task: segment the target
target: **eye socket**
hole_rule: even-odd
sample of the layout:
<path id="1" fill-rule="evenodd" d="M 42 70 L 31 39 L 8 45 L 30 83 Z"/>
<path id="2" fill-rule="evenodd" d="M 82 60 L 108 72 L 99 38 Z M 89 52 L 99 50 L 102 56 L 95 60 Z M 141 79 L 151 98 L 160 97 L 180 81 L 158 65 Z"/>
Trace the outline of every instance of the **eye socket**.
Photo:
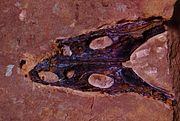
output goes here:
<path id="1" fill-rule="evenodd" d="M 94 49 L 92 50 L 103 49 L 112 45 L 113 43 L 113 42 L 109 37 L 105 36 L 106 37 L 102 37 L 92 40 L 90 44 L 89 43 L 89 48 Z"/>
<path id="2" fill-rule="evenodd" d="M 90 75 L 88 79 L 88 83 L 95 87 L 102 88 L 110 88 L 114 83 L 114 79 L 108 76 L 103 74 L 94 73 Z"/>

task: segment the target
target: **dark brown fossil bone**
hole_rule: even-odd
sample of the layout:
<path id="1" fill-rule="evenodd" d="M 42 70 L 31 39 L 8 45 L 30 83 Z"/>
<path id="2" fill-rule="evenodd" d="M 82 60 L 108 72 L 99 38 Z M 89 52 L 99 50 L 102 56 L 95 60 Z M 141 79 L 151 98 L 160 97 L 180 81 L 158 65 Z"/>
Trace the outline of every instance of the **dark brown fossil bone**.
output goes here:
<path id="1" fill-rule="evenodd" d="M 118 93 L 133 92 L 137 93 L 144 96 L 150 96 L 161 101 L 165 102 L 169 100 L 173 101 L 173 96 L 169 94 L 164 90 L 157 87 L 153 87 L 144 81 L 134 73 L 132 69 L 123 67 L 121 63 L 129 60 L 130 56 L 134 50 L 142 44 L 148 39 L 156 35 L 165 31 L 162 18 L 151 18 L 145 20 L 131 21 L 122 23 L 118 23 L 111 27 L 91 32 L 74 37 L 62 39 L 57 39 L 56 43 L 59 49 L 59 53 L 55 55 L 44 60 L 36 65 L 29 73 L 29 75 L 32 81 L 46 85 L 56 86 L 60 86 L 82 91 L 98 91 L 103 93 L 107 93 L 113 95 Z M 109 79 L 113 79 L 114 81 L 112 85 L 107 88 L 100 88 L 92 85 L 88 82 L 88 78 L 93 74 L 101 74 L 105 75 Z M 107 37 L 111 39 L 113 43 L 108 43 L 108 46 L 97 49 L 93 49 L 90 45 L 93 41 L 93 40 L 100 39 L 103 37 Z M 55 82 L 48 82 L 40 78 L 38 73 L 42 71 L 50 71 L 56 74 L 60 79 Z M 74 72 L 69 76 L 67 76 L 69 71 Z"/>

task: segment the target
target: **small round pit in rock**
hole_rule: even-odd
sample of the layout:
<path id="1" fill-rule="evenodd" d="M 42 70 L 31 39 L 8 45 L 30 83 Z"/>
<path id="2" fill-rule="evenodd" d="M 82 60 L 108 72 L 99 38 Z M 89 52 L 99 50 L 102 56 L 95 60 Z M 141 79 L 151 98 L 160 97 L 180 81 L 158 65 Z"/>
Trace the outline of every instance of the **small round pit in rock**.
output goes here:
<path id="1" fill-rule="evenodd" d="M 104 88 L 110 88 L 114 83 L 114 79 L 108 76 L 102 74 L 98 74 L 94 73 L 95 74 L 91 74 L 88 79 L 89 84 L 90 84 L 95 87 Z"/>
<path id="2" fill-rule="evenodd" d="M 74 75 L 75 71 L 73 70 L 69 70 L 66 74 L 66 75 L 68 78 L 72 78 Z"/>

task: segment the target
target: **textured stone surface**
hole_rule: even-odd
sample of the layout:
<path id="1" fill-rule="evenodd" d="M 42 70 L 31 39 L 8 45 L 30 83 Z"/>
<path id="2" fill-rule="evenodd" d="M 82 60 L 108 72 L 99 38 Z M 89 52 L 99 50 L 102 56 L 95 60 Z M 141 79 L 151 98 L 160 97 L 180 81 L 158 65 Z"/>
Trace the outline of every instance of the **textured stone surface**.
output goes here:
<path id="1" fill-rule="evenodd" d="M 1 7 L 0 9 L 1 13 L 0 18 L 1 35 L 0 37 L 3 43 L 1 49 L 3 52 L 24 51 L 28 51 L 32 53 L 38 53 L 36 48 L 41 47 L 39 53 L 46 49 L 47 44 L 43 45 L 42 44 L 46 43 L 50 40 L 55 38 L 59 36 L 64 37 L 75 35 L 88 31 L 95 29 L 99 26 L 106 24 L 110 24 L 119 21 L 123 19 L 132 20 L 139 18 L 144 18 L 154 16 L 161 16 L 167 19 L 171 17 L 173 11 L 173 7 L 175 0 L 150 0 L 134 0 L 136 1 L 129 0 L 123 1 L 125 0 L 104 0 L 88 1 L 84 0 L 78 1 L 55 0 L 43 2 L 39 0 L 34 1 L 26 0 L 21 1 L 13 0 L 9 1 L 5 0 L 0 0 Z"/>
<path id="2" fill-rule="evenodd" d="M 179 1 L 176 3 L 175 10 L 174 14 L 172 18 L 171 25 L 169 28 L 168 38 L 170 41 L 168 42 L 169 52 L 168 54 L 170 62 L 170 73 L 173 77 L 173 88 L 175 93 L 175 97 L 177 101 L 176 107 L 174 109 L 174 116 L 173 121 L 179 121 L 180 119 L 180 75 L 180 55 L 179 51 L 180 43 L 180 18 L 179 14 L 180 8 L 180 1 Z"/>
<path id="3" fill-rule="evenodd" d="M 175 95 L 176 101 L 177 99 L 177 104 L 175 108 L 174 107 L 175 112 L 173 121 L 179 121 L 180 119 L 180 75 L 179 77 L 180 73 L 180 55 L 179 51 L 180 43 L 180 35 L 179 37 L 180 29 L 180 25 L 178 28 L 178 32 L 177 29 L 175 32 L 174 28 L 171 28 L 171 31 L 169 33 L 169 39 L 173 41 L 170 41 L 168 44 L 168 45 L 170 49 L 169 49 L 170 65 L 170 70 L 171 74 L 173 77 L 173 84 Z M 178 9 L 179 11 L 180 9 L 180 8 Z"/>
<path id="4" fill-rule="evenodd" d="M 50 0 L 52 1 L 30 0 L 0 0 L 0 42 L 1 46 L 0 51 L 0 114 L 0 120 L 5 121 L 33 121 L 57 121 L 55 120 L 62 121 L 109 121 L 130 121 L 134 120 L 139 121 L 143 120 L 150 121 L 171 121 L 172 117 L 172 109 L 168 108 L 163 104 L 151 99 L 145 98 L 135 94 L 128 94 L 118 95 L 114 97 L 107 96 L 105 97 L 98 96 L 94 98 L 94 94 L 89 95 L 85 93 L 82 95 L 78 95 L 74 92 L 73 94 L 66 89 L 54 88 L 47 86 L 42 86 L 39 84 L 35 84 L 31 82 L 28 77 L 26 78 L 23 76 L 39 61 L 51 54 L 53 47 L 51 44 L 51 40 L 59 37 L 65 37 L 80 34 L 87 31 L 93 30 L 103 25 L 107 25 L 125 19 L 130 20 L 134 20 L 138 18 L 144 18 L 154 16 L 161 16 L 164 18 L 169 19 L 172 13 L 175 0 L 134 0 L 136 1 L 128 0 L 98 0 L 94 1 L 80 0 L 82 1 L 76 0 L 72 1 L 68 0 Z M 26 63 L 20 71 L 19 64 L 21 59 L 26 60 Z"/>
<path id="5" fill-rule="evenodd" d="M 123 65 L 127 66 L 132 67 L 135 72 L 144 80 L 149 83 L 155 86 L 165 89 L 169 91 L 172 91 L 172 78 L 170 75 L 169 69 L 168 54 L 168 44 L 167 46 L 168 41 L 167 32 L 165 32 L 163 33 L 158 35 L 151 38 L 145 43 L 139 47 L 139 48 L 134 51 L 130 58 L 130 62 L 127 62 Z"/>

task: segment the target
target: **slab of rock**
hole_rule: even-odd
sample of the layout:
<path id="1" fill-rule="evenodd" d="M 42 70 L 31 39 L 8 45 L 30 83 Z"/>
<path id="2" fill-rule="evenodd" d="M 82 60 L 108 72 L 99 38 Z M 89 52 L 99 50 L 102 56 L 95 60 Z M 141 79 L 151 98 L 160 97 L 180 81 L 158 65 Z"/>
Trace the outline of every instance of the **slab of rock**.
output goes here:
<path id="1" fill-rule="evenodd" d="M 130 93 L 128 94 L 124 94 L 120 96 L 112 97 L 103 97 L 99 98 L 99 97 L 94 99 L 94 104 L 92 107 L 92 112 L 93 116 L 92 117 L 92 121 L 133 121 L 131 120 L 138 121 L 171 121 L 173 116 L 172 117 L 172 112 L 167 109 L 162 103 L 158 103 L 155 101 L 150 99 L 144 98 L 136 94 Z"/>
<path id="2" fill-rule="evenodd" d="M 0 120 L 5 121 L 22 121 L 27 120 L 32 121 L 46 121 L 50 120 L 57 121 L 64 121 L 62 120 L 71 121 L 109 121 L 113 120 L 130 121 L 134 120 L 139 121 L 143 120 L 150 121 L 172 121 L 173 110 L 158 101 L 142 97 L 136 94 L 129 94 L 117 95 L 113 97 L 109 96 L 99 96 L 92 93 L 91 96 L 85 93 L 79 95 L 75 92 L 68 91 L 69 89 L 56 88 L 33 83 L 29 78 L 23 77 L 30 70 L 41 60 L 46 57 L 48 54 L 53 52 L 51 44 L 51 40 L 60 37 L 71 37 L 89 31 L 94 30 L 103 26 L 109 25 L 122 20 L 135 20 L 138 18 L 147 18 L 153 16 L 161 16 L 166 19 L 170 19 L 173 11 L 173 7 L 175 0 L 125 0 L 95 0 L 97 1 L 77 0 L 72 1 L 62 0 L 54 0 L 43 2 L 39 0 L 32 1 L 28 0 L 1 0 L 0 5 L 0 44 L 1 42 L 0 54 Z M 22 59 L 26 60 L 26 63 L 20 71 L 19 64 Z M 6 76 L 7 71 L 8 69 L 8 76 Z"/>

